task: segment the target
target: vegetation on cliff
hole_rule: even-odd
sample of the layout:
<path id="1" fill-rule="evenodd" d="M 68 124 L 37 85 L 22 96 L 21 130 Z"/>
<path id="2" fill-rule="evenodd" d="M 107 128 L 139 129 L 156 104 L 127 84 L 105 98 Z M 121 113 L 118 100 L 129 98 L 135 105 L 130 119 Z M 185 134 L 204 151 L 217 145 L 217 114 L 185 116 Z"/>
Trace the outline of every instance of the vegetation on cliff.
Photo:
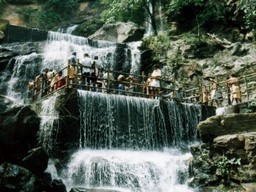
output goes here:
<path id="1" fill-rule="evenodd" d="M 152 0 L 148 1 L 144 0 L 130 0 L 128 4 L 126 0 L 97 0 L 93 1 L 85 0 L 81 1 L 75 0 L 68 0 L 64 1 L 58 0 L 28 0 L 24 1 L 14 0 L 0 0 L 1 12 L 3 12 L 7 4 L 16 6 L 20 5 L 19 13 L 23 18 L 26 24 L 31 27 L 35 27 L 43 29 L 52 29 L 67 23 L 83 23 L 85 20 L 88 26 L 95 23 L 95 22 L 100 24 L 110 22 L 116 22 L 121 21 L 123 22 L 132 21 L 140 25 L 145 25 L 146 22 L 151 23 L 155 35 L 158 34 L 157 22 L 159 21 L 159 17 L 164 18 L 165 23 L 169 24 L 172 22 L 176 22 L 179 30 L 184 31 L 193 29 L 199 34 L 201 29 L 211 29 L 217 26 L 228 27 L 236 27 L 243 31 L 252 31 L 255 27 L 256 10 L 255 1 L 241 0 L 218 0 L 214 1 L 204 0 L 174 0 L 170 1 L 164 0 Z M 91 20 L 87 20 L 86 17 L 94 12 L 95 13 Z M 168 30 L 170 26 L 166 25 L 166 30 Z M 161 13 L 158 12 L 159 8 L 161 8 Z M 100 13 L 96 11 L 100 9 Z"/>

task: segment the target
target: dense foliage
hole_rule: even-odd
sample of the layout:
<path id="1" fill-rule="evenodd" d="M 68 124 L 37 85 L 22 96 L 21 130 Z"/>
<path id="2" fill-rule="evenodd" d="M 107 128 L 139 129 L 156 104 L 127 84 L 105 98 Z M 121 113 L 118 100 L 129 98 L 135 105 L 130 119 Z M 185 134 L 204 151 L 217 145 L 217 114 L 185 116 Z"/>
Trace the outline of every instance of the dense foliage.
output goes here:
<path id="1" fill-rule="evenodd" d="M 155 10 L 157 2 L 160 4 L 161 0 L 129 0 L 129 2 L 126 1 L 128 0 L 103 0 L 103 2 L 106 6 L 107 7 L 103 14 L 104 19 L 107 23 L 121 21 L 128 22 L 126 21 L 131 21 L 136 23 L 140 25 L 144 25 L 145 23 L 146 22 L 151 24 L 155 35 L 157 34 L 156 17 L 156 12 Z"/>
<path id="2" fill-rule="evenodd" d="M 89 1 L 84 1 L 86 3 L 98 5 L 94 9 L 104 10 L 96 16 L 101 15 L 100 22 L 104 22 L 108 23 L 120 21 L 124 22 L 131 21 L 143 26 L 147 23 L 152 25 L 154 35 L 157 35 L 159 30 L 157 24 L 161 14 L 161 18 L 165 20 L 165 29 L 168 29 L 170 23 L 176 22 L 179 30 L 181 32 L 193 30 L 200 33 L 202 29 L 210 30 L 217 27 L 215 26 L 236 27 L 241 30 L 252 31 L 256 26 L 255 20 L 256 18 L 256 0 L 175 0 L 99 0 Z M 61 24 L 69 22 L 76 14 L 78 10 L 78 6 L 81 0 L 28 0 L 0 0 L 0 13 L 4 8 L 4 4 L 8 3 L 15 4 L 24 4 L 33 2 L 37 2 L 40 4 L 40 8 L 29 7 L 23 8 L 20 12 L 26 22 L 28 22 L 28 26 L 49 29 L 60 26 Z M 159 11 L 161 6 L 161 13 Z"/>
<path id="3" fill-rule="evenodd" d="M 23 18 L 23 19 L 27 24 L 27 26 L 32 27 L 34 27 L 46 29 L 52 29 L 55 27 L 60 26 L 61 23 L 64 23 L 75 15 L 78 9 L 78 0 L 65 0 L 65 3 L 61 0 L 37 0 L 37 1 L 40 5 L 40 10 L 32 7 L 25 7 L 20 10 L 19 13 Z"/>
<path id="4" fill-rule="evenodd" d="M 256 0 L 214 0 L 216 1 L 208 0 L 173 0 L 169 1 L 163 0 L 130 0 L 128 4 L 126 0 L 102 0 L 106 7 L 106 9 L 103 15 L 106 22 L 127 21 L 132 21 L 140 25 L 147 21 L 152 24 L 159 14 L 155 9 L 156 6 L 161 6 L 165 15 L 166 23 L 177 22 L 180 30 L 185 31 L 195 28 L 203 28 L 210 29 L 220 25 L 225 26 L 237 26 L 244 29 L 251 30 L 255 28 L 256 10 Z"/>

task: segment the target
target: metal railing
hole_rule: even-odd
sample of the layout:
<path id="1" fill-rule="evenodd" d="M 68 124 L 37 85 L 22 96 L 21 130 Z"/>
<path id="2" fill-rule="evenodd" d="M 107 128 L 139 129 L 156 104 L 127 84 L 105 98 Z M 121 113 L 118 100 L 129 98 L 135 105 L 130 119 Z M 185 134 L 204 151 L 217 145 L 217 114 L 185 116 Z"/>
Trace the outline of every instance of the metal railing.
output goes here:
<path id="1" fill-rule="evenodd" d="M 181 102 L 194 103 L 203 103 L 203 89 L 202 91 L 203 82 L 202 80 L 195 84 L 183 84 L 181 89 L 175 86 L 175 82 L 168 80 L 164 79 L 160 79 L 161 88 L 160 95 L 156 96 L 151 94 L 146 94 L 146 87 L 147 89 L 146 81 L 148 77 L 142 72 L 142 74 L 131 74 L 119 71 L 116 71 L 108 69 L 98 69 L 99 74 L 96 76 L 92 76 L 91 73 L 86 74 L 84 73 L 85 69 L 91 72 L 96 69 L 89 67 L 85 67 L 79 64 L 73 65 L 68 61 L 68 65 L 60 71 L 64 74 L 63 78 L 65 78 L 65 84 L 60 87 L 56 89 L 52 88 L 59 82 L 57 81 L 52 84 L 46 83 L 41 82 L 40 91 L 35 89 L 39 86 L 34 85 L 32 89 L 31 100 L 34 101 L 38 99 L 52 94 L 60 89 L 66 88 L 71 89 L 80 89 L 90 91 L 98 92 L 102 92 L 108 94 L 120 94 L 128 96 L 142 97 L 147 98 L 152 98 L 161 97 L 167 99 L 176 100 Z M 253 98 L 249 97 L 254 93 L 256 86 L 256 72 L 251 74 L 245 75 L 239 78 L 240 82 L 242 99 L 243 102 L 248 101 Z M 221 101 L 227 101 L 230 97 L 229 89 L 227 85 L 227 81 L 216 78 L 219 89 L 221 88 L 222 96 Z M 125 88 L 124 90 L 120 90 L 118 87 L 119 84 L 123 84 Z M 123 80 L 119 80 L 117 76 L 123 75 Z M 210 85 L 206 86 L 210 94 Z M 59 72 L 58 72 L 51 78 L 55 78 Z M 151 88 L 150 86 L 147 88 Z"/>

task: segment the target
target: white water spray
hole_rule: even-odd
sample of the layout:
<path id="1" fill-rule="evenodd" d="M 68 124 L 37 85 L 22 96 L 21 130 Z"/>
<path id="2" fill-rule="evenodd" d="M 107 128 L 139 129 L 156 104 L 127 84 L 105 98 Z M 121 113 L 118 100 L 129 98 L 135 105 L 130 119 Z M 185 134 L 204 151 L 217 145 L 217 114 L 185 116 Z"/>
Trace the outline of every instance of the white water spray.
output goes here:
<path id="1" fill-rule="evenodd" d="M 75 186 L 79 186 L 84 188 L 103 189 L 109 189 L 121 191 L 134 192 L 189 192 L 194 191 L 183 184 L 178 184 L 183 180 L 179 177 L 179 173 L 187 173 L 187 167 L 186 163 L 191 156 L 190 154 L 182 154 L 176 150 L 162 151 L 163 152 L 155 151 L 136 151 L 114 150 L 95 150 L 85 149 L 79 151 L 73 155 L 67 169 L 63 174 L 68 188 Z"/>
<path id="2" fill-rule="evenodd" d="M 34 77 L 33 74 L 39 73 L 40 69 L 41 68 L 37 66 L 40 61 L 40 55 L 36 54 L 37 53 L 33 53 L 28 55 L 18 56 L 15 59 L 15 61 L 12 74 L 10 79 L 7 83 L 7 93 L 8 97 L 12 98 L 16 101 L 14 105 L 20 105 L 24 104 L 26 99 L 28 99 L 28 88 L 27 86 L 29 81 L 33 80 Z"/>
<path id="3" fill-rule="evenodd" d="M 42 101 L 42 109 L 39 115 L 41 117 L 40 128 L 38 135 L 38 138 L 39 142 L 43 147 L 45 151 L 51 152 L 51 151 L 53 147 L 54 139 L 57 134 L 58 130 L 58 125 L 55 124 L 58 123 L 59 118 L 58 113 L 55 109 L 55 105 L 57 97 L 58 94 L 56 92 L 55 94 L 46 99 Z"/>

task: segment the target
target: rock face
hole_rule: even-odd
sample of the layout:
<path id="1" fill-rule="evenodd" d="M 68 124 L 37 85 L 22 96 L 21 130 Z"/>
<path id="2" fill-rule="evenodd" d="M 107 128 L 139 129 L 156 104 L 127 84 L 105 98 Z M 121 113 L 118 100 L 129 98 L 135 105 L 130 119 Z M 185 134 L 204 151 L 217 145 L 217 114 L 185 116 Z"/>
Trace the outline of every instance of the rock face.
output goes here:
<path id="1" fill-rule="evenodd" d="M 191 172 L 190 172 L 192 179 L 190 184 L 195 187 L 203 188 L 207 186 L 212 186 L 217 187 L 221 184 L 238 189 L 243 188 L 246 184 L 246 188 L 253 189 L 256 184 L 254 184 L 256 177 L 256 156 L 255 158 L 256 150 L 256 114 L 243 113 L 239 114 L 232 114 L 216 116 L 208 118 L 206 121 L 200 123 L 198 127 L 203 143 L 199 145 L 191 147 L 191 152 L 193 156 L 193 160 L 191 162 Z M 214 191 L 222 191 L 225 189 L 222 188 Z"/>
<path id="2" fill-rule="evenodd" d="M 39 192 L 41 187 L 39 184 L 39 179 L 35 176 L 28 170 L 20 166 L 8 163 L 3 163 L 0 167 L 0 190 L 3 191 L 24 191 L 29 192 L 27 191 L 34 192 Z"/>
<path id="3" fill-rule="evenodd" d="M 131 22 L 123 23 L 124 22 L 119 22 L 115 24 L 106 24 L 93 34 L 94 35 L 89 36 L 89 39 L 98 40 L 103 40 L 110 41 L 118 43 L 123 43 L 128 42 L 137 41 L 141 40 L 144 34 L 145 29 L 142 28 Z"/>
<path id="4" fill-rule="evenodd" d="M 36 113 L 27 106 L 23 107 L 19 107 L 13 108 L 7 111 L 0 114 L 0 155 L 1 153 L 0 162 L 9 160 L 11 162 L 17 162 L 19 158 L 25 155 L 31 149 L 36 146 L 37 140 L 36 135 L 39 128 L 40 120 Z"/>
<path id="5" fill-rule="evenodd" d="M 206 120 L 207 121 L 200 122 L 198 126 L 202 141 L 206 143 L 209 142 L 213 141 L 216 137 L 229 134 L 234 134 L 236 133 L 256 131 L 256 125 L 255 121 L 256 117 L 256 114 L 249 114 L 244 113 L 246 114 L 239 114 L 239 116 L 236 114 L 229 114 L 225 116 L 215 116 Z"/>
<path id="6" fill-rule="evenodd" d="M 52 180 L 50 173 L 45 172 L 48 165 L 49 156 L 42 147 L 38 146 L 37 135 L 39 129 L 40 119 L 35 112 L 36 111 L 31 110 L 29 106 L 22 106 L 11 108 L 0 100 L 0 106 L 4 106 L 4 108 L 0 108 L 0 175 L 0 191 L 3 192 L 19 191 L 30 192 L 53 191 L 66 192 L 66 188 L 61 180 Z"/>

